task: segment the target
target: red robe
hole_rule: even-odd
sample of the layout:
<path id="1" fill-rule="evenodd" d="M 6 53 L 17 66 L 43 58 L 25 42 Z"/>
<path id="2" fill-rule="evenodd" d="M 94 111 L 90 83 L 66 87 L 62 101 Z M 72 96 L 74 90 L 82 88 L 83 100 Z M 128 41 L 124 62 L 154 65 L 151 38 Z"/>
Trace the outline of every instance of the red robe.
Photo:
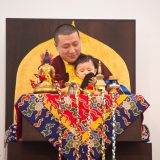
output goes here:
<path id="1" fill-rule="evenodd" d="M 68 81 L 69 81 L 69 75 L 70 74 L 66 73 L 65 65 L 61 57 L 60 56 L 56 56 L 53 60 L 52 66 L 54 67 L 56 74 L 57 76 L 58 74 L 58 79 L 56 80 L 60 81 L 63 80 L 63 84 Z M 104 80 L 108 80 L 110 75 L 111 75 L 111 73 L 107 67 L 101 62 L 101 65 L 102 73 L 104 76 Z M 82 54 L 81 54 L 80 57 L 84 55 Z"/>

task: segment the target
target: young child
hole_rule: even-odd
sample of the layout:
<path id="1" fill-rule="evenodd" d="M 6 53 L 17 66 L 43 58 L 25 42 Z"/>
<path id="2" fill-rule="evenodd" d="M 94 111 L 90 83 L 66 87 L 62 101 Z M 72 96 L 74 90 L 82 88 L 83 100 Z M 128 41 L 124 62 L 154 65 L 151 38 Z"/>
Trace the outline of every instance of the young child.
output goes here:
<path id="1" fill-rule="evenodd" d="M 69 78 L 69 82 L 68 82 L 69 84 L 75 82 L 73 83 L 77 83 L 82 89 L 87 89 L 89 85 L 90 86 L 89 88 L 90 90 L 90 87 L 94 85 L 96 83 L 96 79 L 95 76 L 97 72 L 98 67 L 98 63 L 96 59 L 89 55 L 85 55 L 83 56 L 77 60 L 76 61 L 74 65 L 74 70 L 73 77 L 71 77 Z M 64 88 L 62 91 L 63 92 Z"/>
<path id="2" fill-rule="evenodd" d="M 80 78 L 82 82 L 81 82 L 80 86 L 83 90 L 84 89 L 89 86 L 94 85 L 96 83 L 96 79 L 95 76 L 97 72 L 98 67 L 98 63 L 97 63 L 96 59 L 89 55 L 84 55 L 82 58 L 78 59 L 75 63 L 75 72 L 76 76 Z"/>

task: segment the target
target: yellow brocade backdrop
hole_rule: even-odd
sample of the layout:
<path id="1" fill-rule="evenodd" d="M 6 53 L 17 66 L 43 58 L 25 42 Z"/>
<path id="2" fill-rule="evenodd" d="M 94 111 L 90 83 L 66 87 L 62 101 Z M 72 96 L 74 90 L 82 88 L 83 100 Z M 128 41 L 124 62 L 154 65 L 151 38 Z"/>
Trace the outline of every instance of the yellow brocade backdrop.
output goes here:
<path id="1" fill-rule="evenodd" d="M 82 49 L 82 53 L 88 54 L 94 56 L 94 57 L 99 59 L 106 65 L 113 75 L 117 75 L 119 80 L 118 80 L 120 84 L 122 84 L 128 88 L 130 91 L 130 79 L 128 70 L 126 65 L 123 59 L 111 48 L 105 44 L 81 32 L 80 33 L 81 43 Z M 58 55 L 58 53 L 54 45 L 54 39 L 51 39 L 38 45 L 29 52 L 23 59 L 20 64 L 17 72 L 16 81 L 15 97 L 14 101 L 15 103 L 22 94 L 33 93 L 33 90 L 30 81 L 31 80 L 37 81 L 36 77 L 33 75 L 38 72 L 38 68 L 41 63 L 41 59 L 40 55 L 46 51 L 47 49 L 49 53 L 52 53 L 54 57 Z"/>

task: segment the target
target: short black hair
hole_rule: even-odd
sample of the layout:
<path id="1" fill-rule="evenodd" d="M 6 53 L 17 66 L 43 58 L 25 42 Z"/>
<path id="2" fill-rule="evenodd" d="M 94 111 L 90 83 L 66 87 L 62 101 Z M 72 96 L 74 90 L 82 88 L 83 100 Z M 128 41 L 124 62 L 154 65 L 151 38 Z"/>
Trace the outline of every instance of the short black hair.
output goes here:
<path id="1" fill-rule="evenodd" d="M 91 61 L 93 64 L 96 70 L 97 68 L 98 70 L 98 63 L 97 59 L 96 59 L 90 55 L 83 55 L 79 57 L 74 64 L 74 68 L 76 69 L 78 65 L 79 64 Z"/>
<path id="2" fill-rule="evenodd" d="M 63 24 L 59 26 L 55 29 L 54 35 L 54 39 L 57 44 L 58 42 L 58 36 L 61 35 L 69 35 L 75 32 L 77 32 L 77 33 L 79 37 L 79 32 L 77 28 L 70 24 Z"/>

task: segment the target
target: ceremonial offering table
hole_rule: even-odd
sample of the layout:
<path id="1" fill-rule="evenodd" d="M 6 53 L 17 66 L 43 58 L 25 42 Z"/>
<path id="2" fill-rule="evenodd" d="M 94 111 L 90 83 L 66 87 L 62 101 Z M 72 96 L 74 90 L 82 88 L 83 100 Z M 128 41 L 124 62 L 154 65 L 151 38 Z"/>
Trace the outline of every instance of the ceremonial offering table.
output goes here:
<path id="1" fill-rule="evenodd" d="M 112 129 L 113 131 L 112 122 L 111 109 L 113 104 L 109 95 L 105 95 L 104 97 L 95 95 L 90 97 L 88 95 L 80 94 L 77 99 L 75 95 L 71 95 L 39 94 L 26 94 L 21 96 L 16 104 L 17 116 L 17 137 L 19 141 L 15 143 L 9 143 L 8 148 L 8 160 L 31 160 L 36 159 L 40 160 L 42 159 L 49 160 L 53 159 L 58 160 L 58 150 L 60 149 L 59 136 L 60 134 L 62 144 L 61 151 L 64 159 L 74 160 L 76 152 L 75 145 L 78 140 L 74 138 L 77 134 L 76 128 L 78 128 L 79 138 L 79 149 L 78 153 L 81 160 L 87 160 L 88 155 L 87 152 L 90 145 L 92 159 L 101 159 L 101 144 L 104 137 L 102 135 L 102 127 L 106 127 L 105 136 L 106 159 L 112 159 L 111 149 L 112 137 Z M 151 151 L 151 144 L 147 143 L 141 142 L 141 114 L 147 109 L 149 105 L 142 96 L 127 95 L 123 95 L 118 95 L 115 97 L 116 103 L 116 109 L 115 113 L 116 117 L 116 137 L 117 141 L 116 146 L 116 156 L 117 160 L 129 159 L 132 160 L 152 160 Z M 89 132 L 91 133 L 90 138 L 88 138 Z M 103 114 L 105 109 L 105 117 Z M 88 118 L 90 112 L 90 120 Z"/>

